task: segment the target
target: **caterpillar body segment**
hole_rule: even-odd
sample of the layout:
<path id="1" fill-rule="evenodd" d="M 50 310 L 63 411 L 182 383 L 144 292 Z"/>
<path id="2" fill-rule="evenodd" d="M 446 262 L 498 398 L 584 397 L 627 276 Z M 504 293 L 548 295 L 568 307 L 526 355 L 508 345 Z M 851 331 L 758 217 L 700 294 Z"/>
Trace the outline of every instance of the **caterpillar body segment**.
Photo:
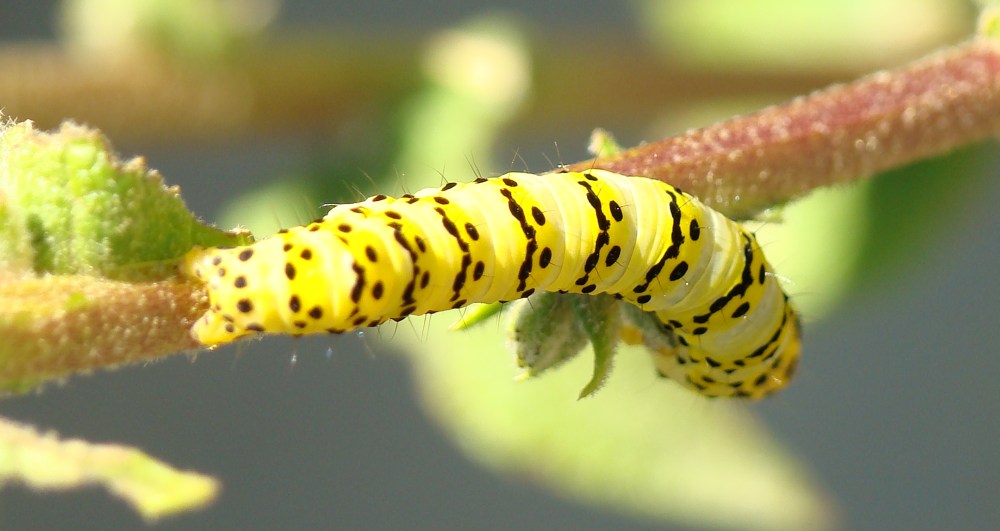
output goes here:
<path id="1" fill-rule="evenodd" d="M 709 396 L 760 397 L 788 382 L 799 356 L 800 340 L 797 315 L 781 289 L 751 232 L 681 191 L 659 181 L 596 170 L 540 175 L 518 173 L 426 190 L 396 198 L 379 195 L 358 203 L 337 205 L 323 218 L 244 247 L 196 249 L 186 257 L 183 273 L 206 282 L 211 308 L 193 327 L 193 336 L 205 345 L 216 345 L 257 333 L 338 333 L 422 314 L 457 308 L 476 302 L 511 301 L 542 291 L 612 295 L 637 307 L 650 317 L 664 338 L 643 332 L 661 374 Z"/>

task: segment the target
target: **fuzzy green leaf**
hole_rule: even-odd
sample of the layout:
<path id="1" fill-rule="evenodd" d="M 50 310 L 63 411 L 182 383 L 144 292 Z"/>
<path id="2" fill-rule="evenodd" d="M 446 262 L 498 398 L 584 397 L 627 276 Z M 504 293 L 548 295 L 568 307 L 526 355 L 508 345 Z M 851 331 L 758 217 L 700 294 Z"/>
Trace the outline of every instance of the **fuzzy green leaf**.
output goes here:
<path id="1" fill-rule="evenodd" d="M 3 242 L 0 246 L 0 264 L 30 264 L 35 274 L 85 274 L 132 280 L 164 278 L 172 274 L 174 262 L 195 245 L 215 245 L 232 244 L 244 239 L 202 224 L 187 210 L 176 187 L 166 187 L 159 173 L 147 169 L 143 159 L 137 158 L 124 162 L 118 160 L 105 139 L 98 131 L 66 123 L 57 133 L 49 134 L 35 130 L 29 121 L 5 127 L 0 133 L 0 214 L 4 222 Z"/>
<path id="2" fill-rule="evenodd" d="M 129 503 L 147 520 L 153 520 L 176 513 L 204 506 L 214 500 L 219 488 L 218 483 L 212 478 L 196 473 L 179 471 L 152 458 L 133 448 L 118 445 L 94 444 L 78 440 L 61 440 L 51 434 L 41 434 L 30 428 L 0 418 L 0 483 L 17 481 L 39 490 L 67 489 L 92 484 L 100 484 Z"/>
<path id="3" fill-rule="evenodd" d="M 710 401 L 657 376 L 645 348 L 620 348 L 615 359 L 615 377 L 608 380 L 599 393 L 584 402 L 575 399 L 580 383 L 592 375 L 590 359 L 576 359 L 538 379 L 516 382 L 511 377 L 516 370 L 498 332 L 483 326 L 475 332 L 447 333 L 448 315 L 433 318 L 429 332 L 416 334 L 400 328 L 395 338 L 407 342 L 424 403 L 471 456 L 509 475 L 527 477 L 564 495 L 648 517 L 733 529 L 821 529 L 828 526 L 832 515 L 818 486 L 754 418 L 744 404 L 731 401 Z"/>

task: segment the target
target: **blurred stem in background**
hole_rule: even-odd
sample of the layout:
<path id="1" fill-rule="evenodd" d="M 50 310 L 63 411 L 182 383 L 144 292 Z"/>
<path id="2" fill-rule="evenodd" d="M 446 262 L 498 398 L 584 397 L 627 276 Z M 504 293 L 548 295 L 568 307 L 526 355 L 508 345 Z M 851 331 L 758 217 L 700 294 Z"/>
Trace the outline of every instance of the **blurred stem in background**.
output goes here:
<path id="1" fill-rule="evenodd" d="M 62 43 L 12 43 L 0 49 L 0 96 L 8 116 L 34 119 L 41 128 L 53 128 L 66 117 L 98 125 L 113 138 L 186 144 L 229 140 L 259 134 L 323 132 L 371 112 L 421 86 L 419 51 L 426 35 L 415 28 L 353 33 L 341 28 L 323 32 L 264 30 L 276 7 L 261 0 L 233 13 L 211 8 L 203 17 L 231 30 L 190 28 L 189 1 L 163 3 L 167 8 L 141 9 L 113 0 L 77 0 L 66 3 L 64 21 L 67 37 Z M 703 124 L 723 116 L 714 111 L 694 118 L 690 111 L 723 101 L 742 101 L 743 111 L 851 78 L 879 67 L 902 63 L 946 42 L 960 40 L 969 34 L 972 18 L 966 3 L 948 0 L 790 3 L 773 0 L 744 5 L 740 2 L 642 2 L 640 21 L 657 46 L 615 31 L 587 31 L 584 39 L 579 28 L 559 26 L 528 31 L 532 62 L 532 97 L 507 126 L 512 130 L 564 131 L 574 127 L 593 128 L 597 123 L 614 131 L 664 115 L 673 116 L 671 128 L 657 130 L 657 137 L 686 125 Z M 158 29 L 153 34 L 134 31 L 138 23 L 107 23 L 144 14 L 154 20 L 144 24 Z M 186 42 L 208 42 L 203 48 L 180 46 Z M 826 46 L 809 54 L 809 44 L 819 42 Z M 520 25 L 532 29 L 530 20 Z"/>

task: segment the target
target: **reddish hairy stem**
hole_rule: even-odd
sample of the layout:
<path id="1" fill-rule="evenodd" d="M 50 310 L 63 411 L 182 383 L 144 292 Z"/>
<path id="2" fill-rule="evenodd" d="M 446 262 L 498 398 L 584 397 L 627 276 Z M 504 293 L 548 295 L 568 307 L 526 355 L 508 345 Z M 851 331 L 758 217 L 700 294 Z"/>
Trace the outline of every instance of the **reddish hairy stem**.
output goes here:
<path id="1" fill-rule="evenodd" d="M 0 392 L 24 390 L 44 379 L 63 376 L 76 372 L 140 361 L 147 361 L 197 347 L 188 330 L 207 309 L 207 300 L 200 285 L 184 281 L 166 281 L 146 283 L 114 281 L 92 277 L 67 275 L 0 281 L 0 334 L 5 344 L 0 350 Z"/>
<path id="2" fill-rule="evenodd" d="M 873 74 L 852 83 L 834 86 L 790 102 L 661 141 L 623 151 L 619 156 L 570 165 L 570 169 L 604 168 L 621 173 L 656 177 L 691 191 L 715 207 L 739 218 L 794 198 L 818 187 L 852 180 L 986 138 L 1000 131 L 1000 47 L 982 38 L 932 55 L 898 69 Z M 42 327 L 62 327 L 53 337 L 62 338 L 56 350 L 40 344 L 37 352 L 29 350 L 0 367 L 0 383 L 30 385 L 31 380 L 130 361 L 151 359 L 194 346 L 187 329 L 206 308 L 203 290 L 193 283 L 167 282 L 148 285 L 117 283 L 95 279 L 90 287 L 68 290 L 58 285 L 59 278 L 45 297 L 40 286 L 27 290 L 38 297 L 38 306 L 54 304 L 60 307 L 56 320 L 37 323 Z M 112 313 L 94 301 L 114 300 Z M 0 318 L 0 322 L 17 323 L 13 315 Z M 15 339 L 13 331 L 7 331 L 7 339 Z M 27 306 L 14 311 L 32 312 Z M 0 297 L 16 295 L 0 291 Z"/>
<path id="3" fill-rule="evenodd" d="M 737 117 L 675 137 L 626 150 L 614 157 L 586 161 L 568 166 L 574 170 L 597 167 L 625 174 L 647 176 L 667 181 L 699 196 L 708 204 L 734 217 L 745 217 L 800 196 L 818 187 L 851 181 L 919 159 L 937 155 L 1000 132 L 1000 45 L 983 37 L 918 60 L 899 69 L 878 72 L 847 84 L 837 85 L 749 115 Z"/>

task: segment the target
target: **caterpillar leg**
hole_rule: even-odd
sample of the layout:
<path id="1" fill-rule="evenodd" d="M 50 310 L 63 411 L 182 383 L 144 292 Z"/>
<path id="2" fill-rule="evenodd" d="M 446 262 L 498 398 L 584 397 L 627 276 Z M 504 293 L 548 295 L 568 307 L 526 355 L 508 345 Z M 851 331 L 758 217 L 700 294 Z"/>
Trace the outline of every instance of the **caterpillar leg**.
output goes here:
<path id="1" fill-rule="evenodd" d="M 757 347 L 746 356 L 729 361 L 721 362 L 714 360 L 710 355 L 695 348 L 669 349 L 654 346 L 650 351 L 658 373 L 708 397 L 731 397 L 755 399 L 762 398 L 786 386 L 794 375 L 801 352 L 801 329 L 795 311 L 789 306 L 781 326 L 768 342 Z"/>

